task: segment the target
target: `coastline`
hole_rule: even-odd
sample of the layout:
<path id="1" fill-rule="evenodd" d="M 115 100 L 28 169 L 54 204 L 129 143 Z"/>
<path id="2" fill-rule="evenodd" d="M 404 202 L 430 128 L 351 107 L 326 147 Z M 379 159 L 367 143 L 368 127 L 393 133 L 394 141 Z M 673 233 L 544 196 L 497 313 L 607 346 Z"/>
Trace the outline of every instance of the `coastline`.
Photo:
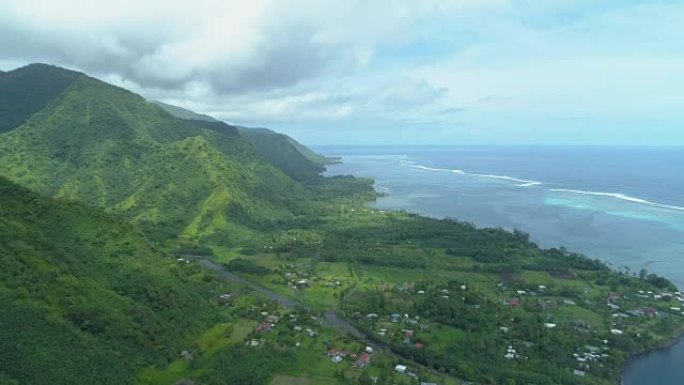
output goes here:
<path id="1" fill-rule="evenodd" d="M 656 352 L 670 349 L 680 343 L 684 343 L 684 326 L 676 333 L 670 339 L 663 341 L 659 344 L 641 351 L 635 352 L 629 355 L 623 363 L 620 376 L 619 385 L 624 385 L 624 379 L 625 371 L 630 364 L 638 360 Z"/>
<path id="2" fill-rule="evenodd" d="M 631 363 L 660 350 L 666 350 L 671 348 L 679 343 L 684 343 L 684 326 L 679 331 L 675 332 L 671 337 L 651 347 L 639 351 L 631 352 L 621 365 L 618 385 L 624 385 L 624 375 L 627 368 Z M 440 219 L 439 217 L 427 214 L 419 210 L 399 209 L 390 209 L 384 208 L 382 209 L 397 211 L 406 211 L 404 212 Z M 366 204 L 370 207 L 378 209 L 380 207 L 372 207 L 376 204 L 378 199 L 387 198 L 389 194 L 375 190 L 378 194 L 375 200 Z M 512 231 L 515 229 L 504 229 L 507 231 Z M 605 263 L 607 261 L 601 260 Z"/>
<path id="3" fill-rule="evenodd" d="M 624 385 L 624 379 L 625 371 L 630 364 L 648 355 L 658 351 L 670 349 L 679 343 L 684 343 L 684 327 L 682 327 L 669 338 L 663 340 L 653 346 L 637 351 L 631 352 L 621 364 L 619 381 L 618 382 L 619 385 Z M 376 191 L 376 198 L 366 204 L 370 208 L 387 210 L 390 211 L 404 211 L 408 213 L 439 219 L 444 218 L 428 214 L 419 210 L 415 210 L 394 208 L 390 208 L 374 207 L 378 200 L 382 198 L 387 198 L 390 196 L 388 192 L 378 191 L 378 186 L 382 190 L 390 190 L 388 188 L 374 184 L 373 187 Z M 506 231 L 513 231 L 514 229 L 505 228 Z M 607 261 L 601 260 L 605 263 Z"/>
<path id="4" fill-rule="evenodd" d="M 675 331 L 668 337 L 664 338 L 650 346 L 646 347 L 641 347 L 632 352 L 628 352 L 620 364 L 616 368 L 616 376 L 615 380 L 617 384 L 624 385 L 626 370 L 635 362 L 656 352 L 670 349 L 675 346 L 684 342 L 684 326 Z M 388 204 L 383 204 L 381 199 L 391 199 L 391 192 L 390 188 L 380 185 L 373 184 L 376 194 L 376 199 L 366 203 L 368 207 L 375 209 L 393 211 L 400 211 L 438 219 L 448 217 L 445 215 L 435 215 L 430 213 L 415 206 L 409 207 L 401 207 L 396 203 L 402 203 L 389 201 Z M 611 267 L 611 262 L 605 258 L 598 258 Z M 508 231 L 513 231 L 515 228 L 503 228 Z M 488 226 L 475 226 L 481 229 Z M 343 157 L 340 163 L 345 163 Z M 611 270 L 616 271 L 612 267 Z M 453 218 L 458 220 L 458 217 Z M 534 235 L 534 232 L 529 235 Z M 555 246 L 560 248 L 560 245 Z M 548 245 L 543 247 L 550 247 Z"/>

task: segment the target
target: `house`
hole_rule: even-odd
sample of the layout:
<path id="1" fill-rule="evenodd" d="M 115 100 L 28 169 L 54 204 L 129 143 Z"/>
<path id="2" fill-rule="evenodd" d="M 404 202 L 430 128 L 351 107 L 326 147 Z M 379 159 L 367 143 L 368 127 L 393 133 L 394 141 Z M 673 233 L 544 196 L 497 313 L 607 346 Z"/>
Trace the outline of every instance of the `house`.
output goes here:
<path id="1" fill-rule="evenodd" d="M 558 325 L 553 323 L 548 323 L 548 322 L 544 324 L 545 327 L 549 329 L 554 328 Z"/>
<path id="2" fill-rule="evenodd" d="M 401 319 L 401 315 L 397 313 L 394 313 L 390 315 L 390 318 L 391 322 L 396 323 Z"/>
<path id="3" fill-rule="evenodd" d="M 413 330 L 409 330 L 405 329 L 406 330 L 403 330 L 405 338 L 406 337 L 413 337 L 414 333 L 414 331 Z"/>
<path id="4" fill-rule="evenodd" d="M 500 326 L 502 327 L 499 327 L 499 330 L 505 333 L 507 333 L 509 330 L 509 328 L 504 326 Z"/>
<path id="5" fill-rule="evenodd" d="M 509 306 L 513 308 L 517 308 L 521 306 L 520 300 L 516 299 L 512 299 L 508 301 Z"/>
<path id="6" fill-rule="evenodd" d="M 334 363 L 339 363 L 343 360 L 342 356 L 338 355 L 336 355 L 330 360 Z"/>
<path id="7" fill-rule="evenodd" d="M 371 356 L 367 353 L 363 353 L 354 363 L 354 367 L 361 368 L 363 368 L 369 364 Z"/>
<path id="8" fill-rule="evenodd" d="M 262 322 L 262 323 L 258 325 L 255 329 L 256 332 L 264 332 L 270 330 L 274 327 L 274 324 L 273 324 L 269 322 Z"/>
<path id="9" fill-rule="evenodd" d="M 426 346 L 422 343 L 418 342 L 415 344 L 415 348 L 418 350 L 420 350 L 424 348 Z"/>
<path id="10" fill-rule="evenodd" d="M 573 301 L 568 299 L 564 299 L 563 302 L 563 304 L 568 305 L 575 305 L 577 304 Z"/>
<path id="11" fill-rule="evenodd" d="M 620 299 L 620 295 L 612 292 L 607 295 L 607 302 L 612 303 L 613 303 Z"/>
<path id="12" fill-rule="evenodd" d="M 330 357 L 333 357 L 338 356 L 343 357 L 354 356 L 354 353 L 346 350 L 344 350 L 337 348 L 332 348 L 328 350 L 326 354 Z"/>
<path id="13" fill-rule="evenodd" d="M 585 372 L 580 370 L 575 369 L 574 371 L 573 369 L 573 374 L 577 375 L 575 376 L 583 377 L 585 376 Z"/>
<path id="14" fill-rule="evenodd" d="M 610 329 L 610 332 L 615 335 L 619 335 L 623 334 L 623 331 L 618 329 Z"/>
<path id="15" fill-rule="evenodd" d="M 396 365 L 394 369 L 396 372 L 401 373 L 405 373 L 407 369 L 407 366 L 403 365 Z"/>

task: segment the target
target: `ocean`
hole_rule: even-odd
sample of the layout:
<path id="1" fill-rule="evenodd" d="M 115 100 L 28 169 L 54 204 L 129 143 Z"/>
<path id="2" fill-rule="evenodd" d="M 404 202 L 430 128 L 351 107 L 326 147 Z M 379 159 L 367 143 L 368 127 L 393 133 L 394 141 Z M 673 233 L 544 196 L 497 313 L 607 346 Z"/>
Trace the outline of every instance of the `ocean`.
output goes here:
<path id="1" fill-rule="evenodd" d="M 342 157 L 343 163 L 328 167 L 327 175 L 346 174 L 374 178 L 377 190 L 387 194 L 373 205 L 378 208 L 404 210 L 434 217 L 451 217 L 485 227 L 515 228 L 528 232 L 533 240 L 544 247 L 564 247 L 607 262 L 614 268 L 626 266 L 634 273 L 642 269 L 664 276 L 684 289 L 684 147 L 576 147 L 546 146 L 394 147 L 372 146 L 320 146 L 314 148 L 325 155 Z M 645 385 L 655 383 L 665 385 L 684 384 L 684 342 L 670 349 L 652 353 L 630 363 L 625 373 L 624 385 Z"/>

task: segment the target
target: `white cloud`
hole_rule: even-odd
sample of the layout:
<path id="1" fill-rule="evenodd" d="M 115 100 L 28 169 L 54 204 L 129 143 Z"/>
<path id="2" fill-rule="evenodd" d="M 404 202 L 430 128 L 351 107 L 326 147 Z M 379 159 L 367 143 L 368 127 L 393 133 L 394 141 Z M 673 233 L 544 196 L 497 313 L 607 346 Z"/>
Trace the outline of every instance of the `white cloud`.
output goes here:
<path id="1" fill-rule="evenodd" d="M 331 136 L 323 127 L 330 127 L 377 138 L 421 127 L 428 130 L 435 142 L 445 142 L 451 133 L 460 140 L 486 141 L 503 134 L 510 141 L 536 140 L 543 132 L 551 141 L 564 136 L 571 121 L 595 131 L 600 126 L 631 127 L 652 123 L 655 113 L 664 136 L 670 135 L 667 127 L 682 121 L 683 75 L 684 5 L 674 2 L 562 0 L 554 1 L 479 0 L 441 1 L 290 1 L 260 0 L 240 1 L 198 0 L 190 2 L 150 1 L 0 0 L 0 69 L 8 69 L 22 62 L 44 61 L 78 69 L 146 95 L 242 124 L 265 124 L 307 134 L 305 141 L 320 142 Z"/>

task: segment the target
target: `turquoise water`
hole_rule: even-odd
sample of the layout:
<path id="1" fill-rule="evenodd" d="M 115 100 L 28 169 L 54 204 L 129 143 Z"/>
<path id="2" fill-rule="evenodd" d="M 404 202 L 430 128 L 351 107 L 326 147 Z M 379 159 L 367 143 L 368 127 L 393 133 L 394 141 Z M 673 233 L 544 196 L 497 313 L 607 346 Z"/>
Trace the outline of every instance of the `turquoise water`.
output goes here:
<path id="1" fill-rule="evenodd" d="M 642 268 L 668 278 L 684 289 L 684 148 L 536 147 L 320 147 L 316 149 L 327 155 L 341 155 L 344 163 L 329 167 L 328 174 L 349 174 L 375 178 L 377 190 L 388 193 L 374 205 L 386 209 L 400 209 L 436 217 L 451 217 L 471 222 L 479 226 L 515 228 L 528 232 L 533 240 L 546 247 L 563 246 L 603 260 L 614 267 L 627 266 L 634 272 Z M 670 349 L 646 355 L 631 363 L 625 373 L 624 385 L 684 385 L 684 342 Z"/>

